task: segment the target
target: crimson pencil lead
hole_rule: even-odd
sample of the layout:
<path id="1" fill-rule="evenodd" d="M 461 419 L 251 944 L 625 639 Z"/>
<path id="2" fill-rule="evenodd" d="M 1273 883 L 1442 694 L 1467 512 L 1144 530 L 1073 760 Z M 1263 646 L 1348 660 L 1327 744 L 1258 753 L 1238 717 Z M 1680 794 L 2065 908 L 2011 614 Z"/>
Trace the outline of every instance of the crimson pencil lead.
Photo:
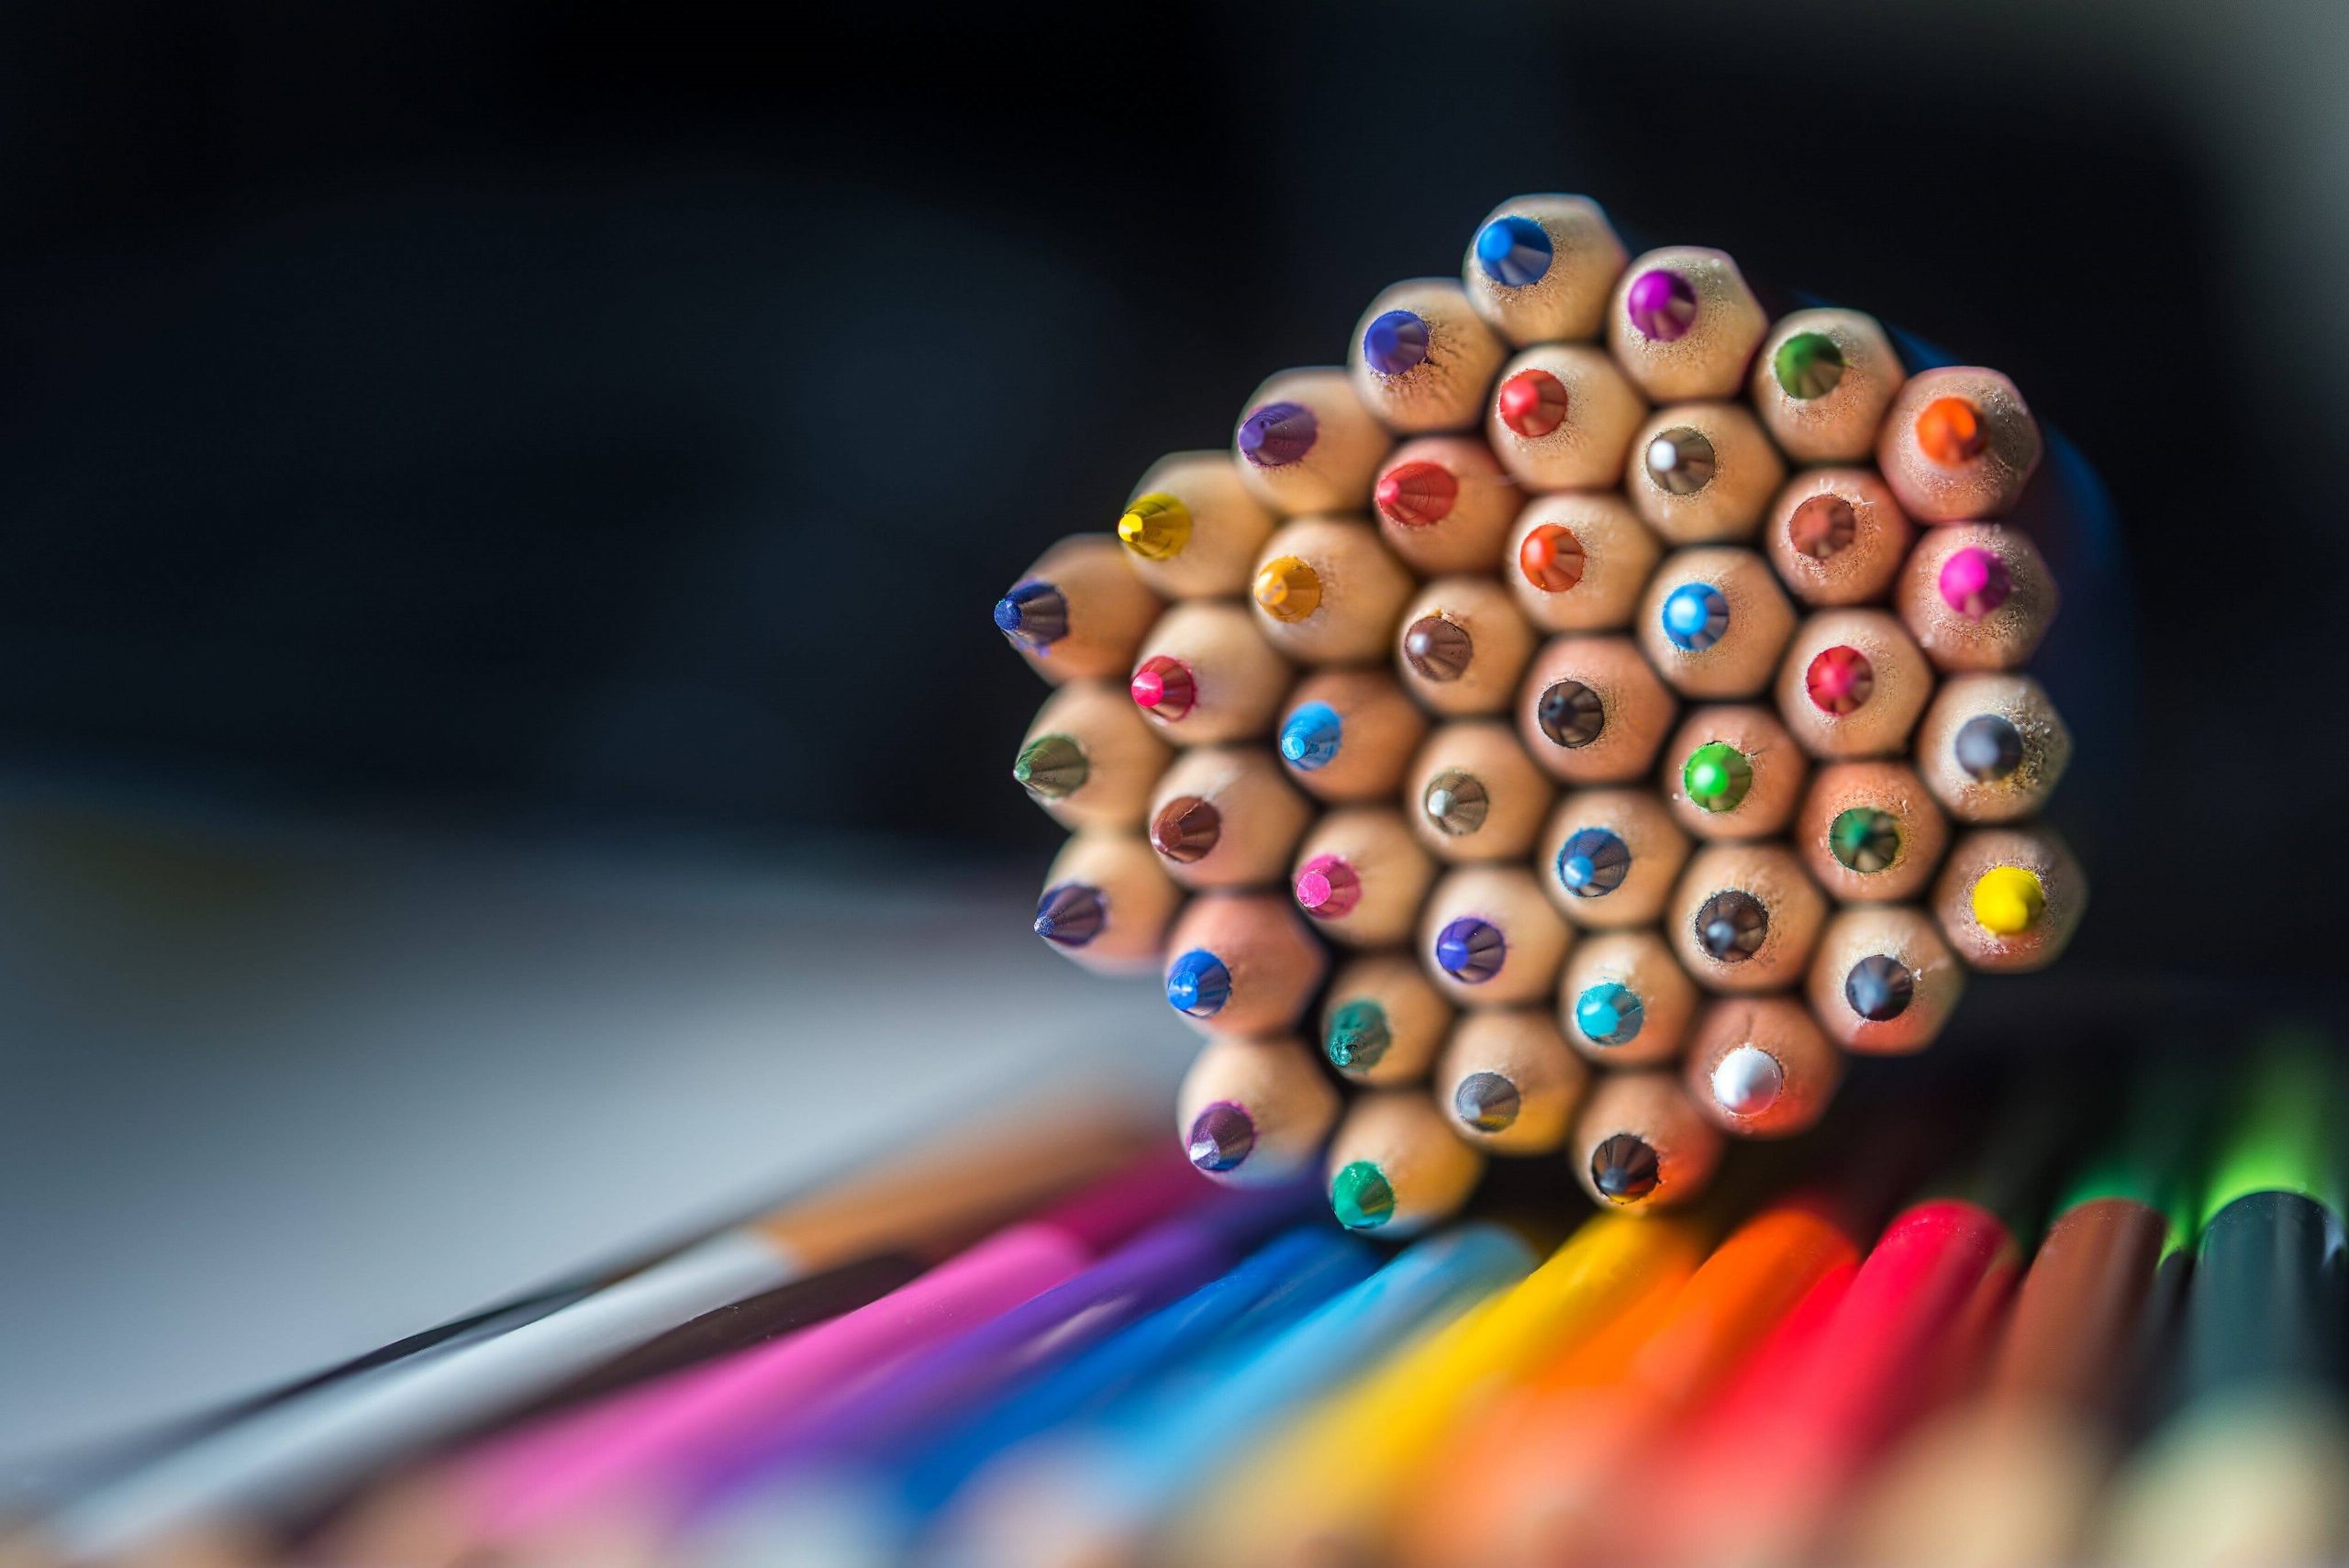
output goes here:
<path id="1" fill-rule="evenodd" d="M 1196 699 L 1196 684 L 1189 668 L 1173 657 L 1162 654 L 1150 657 L 1132 675 L 1129 688 L 1135 704 L 1167 720 L 1178 720 L 1188 713 Z"/>
<path id="2" fill-rule="evenodd" d="M 1046 889 L 1040 901 L 1032 927 L 1037 935 L 1063 947 L 1081 947 L 1101 932 L 1108 911 L 1099 890 L 1087 884 L 1071 883 Z"/>
<path id="3" fill-rule="evenodd" d="M 1403 527 L 1429 527 L 1449 517 L 1458 498 L 1459 484 L 1453 473 L 1437 462 L 1418 462 L 1403 463 L 1379 477 L 1374 497 L 1381 515 Z"/>

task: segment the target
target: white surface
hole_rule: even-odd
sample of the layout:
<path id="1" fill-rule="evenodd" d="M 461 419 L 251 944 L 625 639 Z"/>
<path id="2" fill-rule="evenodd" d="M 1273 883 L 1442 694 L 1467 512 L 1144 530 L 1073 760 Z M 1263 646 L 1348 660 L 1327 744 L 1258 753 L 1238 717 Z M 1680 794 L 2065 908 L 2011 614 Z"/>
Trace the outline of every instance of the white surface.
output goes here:
<path id="1" fill-rule="evenodd" d="M 28 1461 L 261 1389 L 597 1262 L 691 1233 L 918 1128 L 994 1106 L 1015 1088 L 1072 1063 L 1161 1090 L 1177 1075 L 1194 1043 L 1141 983 L 1097 981 L 1060 960 L 1026 930 L 1031 881 L 948 877 L 873 857 L 860 880 L 674 856 L 529 854 L 422 840 L 306 838 L 17 801 L 0 806 L 0 1482 L 28 1479 Z"/>

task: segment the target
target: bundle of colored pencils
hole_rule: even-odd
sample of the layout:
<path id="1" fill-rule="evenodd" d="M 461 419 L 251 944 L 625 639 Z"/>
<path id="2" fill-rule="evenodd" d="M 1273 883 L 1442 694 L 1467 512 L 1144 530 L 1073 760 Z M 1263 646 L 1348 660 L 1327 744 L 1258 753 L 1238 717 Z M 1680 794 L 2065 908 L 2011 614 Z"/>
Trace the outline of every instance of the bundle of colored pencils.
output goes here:
<path id="1" fill-rule="evenodd" d="M 2320 1050 L 2282 1042 L 2231 1081 L 2176 1062 L 2129 1062 L 2121 1096 L 2065 1084 L 1878 1102 L 1803 1166 L 1672 1217 L 1591 1216 L 1546 1251 L 1516 1229 L 1472 1217 L 1390 1253 L 1318 1221 L 1311 1186 L 1221 1192 L 1130 1129 L 996 1170 L 959 1148 L 800 1200 L 640 1270 L 424 1336 L 264 1400 L 168 1452 L 82 1489 L 0 1548 L 7 1562 L 453 1568 L 453 1564 L 998 1568 L 1213 1568 L 1373 1561 L 1409 1568 L 1555 1568 L 1574 1564 L 2321 1564 L 2349 1555 L 2349 1430 L 2343 1412 L 2344 1290 L 2338 1063 Z"/>
<path id="2" fill-rule="evenodd" d="M 1229 451 L 1176 452 L 1145 473 L 1115 530 L 1056 544 L 996 604 L 996 625 L 1056 691 L 1019 749 L 1014 777 L 1074 835 L 1048 875 L 1034 929 L 1074 961 L 1108 972 L 1161 968 L 1168 1003 L 1210 1038 L 1182 1095 L 1180 1135 L 1198 1169 L 1231 1184 L 1281 1183 L 1319 1162 L 1341 1221 L 1406 1236 L 1460 1208 L 1492 1155 L 1568 1157 L 1593 1198 L 1633 1209 L 1686 1204 L 1707 1187 L 1726 1136 L 1775 1139 L 1813 1125 L 1838 1089 L 1843 1052 L 1918 1051 L 1944 1028 L 1969 972 L 2034 969 L 2061 953 L 2087 897 L 2078 864 L 2035 816 L 2063 774 L 2072 741 L 2044 689 L 2022 673 L 2056 611 L 2056 585 L 2023 520 L 2046 510 L 2040 431 L 2013 384 L 1992 370 L 1909 367 L 1869 316 L 1809 307 L 1771 319 L 1727 254 L 1679 246 L 1631 258 L 1595 204 L 1575 196 L 1507 201 L 1477 229 L 1458 278 L 1407 281 L 1371 302 L 1344 368 L 1284 371 L 1250 399 Z"/>

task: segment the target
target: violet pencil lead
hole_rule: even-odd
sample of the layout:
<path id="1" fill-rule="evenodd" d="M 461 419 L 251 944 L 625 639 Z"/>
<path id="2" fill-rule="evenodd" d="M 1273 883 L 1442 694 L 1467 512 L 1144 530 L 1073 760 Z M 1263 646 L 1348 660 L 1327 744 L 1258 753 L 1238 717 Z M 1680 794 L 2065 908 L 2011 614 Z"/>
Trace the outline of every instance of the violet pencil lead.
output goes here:
<path id="1" fill-rule="evenodd" d="M 1062 947 L 1082 947 L 1100 933 L 1107 920 L 1106 902 L 1098 889 L 1086 884 L 1072 883 L 1048 888 L 1040 900 L 1032 928 L 1037 935 Z"/>

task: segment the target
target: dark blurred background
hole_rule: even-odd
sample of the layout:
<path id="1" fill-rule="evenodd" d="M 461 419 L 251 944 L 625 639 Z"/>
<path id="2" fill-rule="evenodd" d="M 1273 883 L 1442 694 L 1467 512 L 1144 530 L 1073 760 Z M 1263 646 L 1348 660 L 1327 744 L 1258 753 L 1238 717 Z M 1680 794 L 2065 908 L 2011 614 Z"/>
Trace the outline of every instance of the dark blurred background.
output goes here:
<path id="1" fill-rule="evenodd" d="M 1012 925 L 1057 835 L 1005 776 L 1039 689 L 988 624 L 988 603 L 1051 539 L 1108 525 L 1141 470 L 1164 450 L 1217 445 L 1264 373 L 1340 358 L 1361 306 L 1394 278 L 1453 271 L 1475 220 L 1527 189 L 1588 192 L 1646 241 L 1720 245 L 1756 276 L 1861 307 L 2012 377 L 2101 468 L 2120 507 L 2137 637 L 2092 654 L 2133 678 L 2135 700 L 2073 717 L 2108 753 L 2066 802 L 2099 884 L 2069 973 L 2099 997 L 2263 985 L 2304 995 L 2328 949 L 2305 940 L 2343 875 L 2344 744 L 2332 677 L 2344 577 L 2337 380 L 2349 360 L 2349 7 L 2321 0 L 2235 6 L 1835 0 L 997 7 L 86 3 L 0 13 L 0 782 L 35 826 L 8 839 L 10 973 L 54 977 L 53 910 L 28 889 L 83 890 L 106 854 L 60 855 L 55 821 L 120 812 L 459 835 L 466 844 L 693 843 L 696 854 L 908 884 L 970 874 Z M 77 1127 L 83 1100 L 39 1100 L 41 1045 L 20 1038 L 15 1133 L 98 1144 L 134 1184 L 218 1141 Z M 228 854 L 187 875 L 182 929 L 206 927 L 240 888 Z M 69 976 L 71 990 L 137 984 L 135 947 Z M 149 846 L 120 873 L 146 888 L 188 868 Z M 357 1061 L 351 1036 L 321 1030 L 309 1066 Z M 268 1057 L 239 1095 L 270 1115 Z"/>

